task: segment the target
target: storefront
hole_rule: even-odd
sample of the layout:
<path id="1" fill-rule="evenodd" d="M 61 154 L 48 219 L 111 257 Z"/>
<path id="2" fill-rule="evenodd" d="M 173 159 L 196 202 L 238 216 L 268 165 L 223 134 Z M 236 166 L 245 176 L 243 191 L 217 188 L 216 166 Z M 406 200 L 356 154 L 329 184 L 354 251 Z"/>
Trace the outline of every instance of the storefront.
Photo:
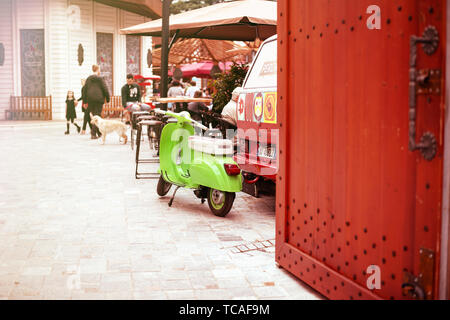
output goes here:
<path id="1" fill-rule="evenodd" d="M 99 64 L 105 79 L 112 95 L 119 95 L 121 87 L 125 82 L 127 73 L 152 75 L 151 56 L 152 38 L 119 34 L 119 29 L 149 21 L 159 16 L 160 6 L 159 1 L 132 1 L 52 0 L 1 0 L 0 5 L 0 46 L 2 59 L 0 59 L 0 118 L 3 118 L 4 110 L 9 109 L 10 96 L 52 96 L 53 119 L 64 119 L 65 99 L 68 90 L 73 90 L 78 98 L 81 90 L 81 79 L 88 77 L 91 73 L 91 64 Z"/>

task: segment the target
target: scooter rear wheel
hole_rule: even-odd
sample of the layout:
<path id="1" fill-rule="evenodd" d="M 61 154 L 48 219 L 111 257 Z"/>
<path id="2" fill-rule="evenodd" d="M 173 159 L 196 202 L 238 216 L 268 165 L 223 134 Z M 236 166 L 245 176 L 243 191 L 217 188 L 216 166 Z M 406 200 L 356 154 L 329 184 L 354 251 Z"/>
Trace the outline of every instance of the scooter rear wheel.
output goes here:
<path id="1" fill-rule="evenodd" d="M 210 188 L 208 191 L 208 195 L 207 198 L 209 207 L 213 214 L 220 217 L 224 217 L 228 214 L 232 207 L 235 199 L 235 193 L 226 192 Z"/>
<path id="2" fill-rule="evenodd" d="M 172 184 L 165 181 L 162 176 L 160 176 L 157 187 L 157 194 L 162 197 L 166 195 L 170 191 Z"/>

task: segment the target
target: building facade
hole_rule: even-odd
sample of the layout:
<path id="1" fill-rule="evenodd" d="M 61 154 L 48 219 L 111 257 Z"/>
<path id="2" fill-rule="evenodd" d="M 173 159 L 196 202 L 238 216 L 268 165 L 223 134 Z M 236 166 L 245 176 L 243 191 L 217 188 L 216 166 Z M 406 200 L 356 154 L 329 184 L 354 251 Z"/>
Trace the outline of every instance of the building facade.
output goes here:
<path id="1" fill-rule="evenodd" d="M 127 73 L 152 75 L 151 54 L 152 41 L 151 37 L 120 35 L 119 29 L 150 21 L 149 17 L 91 0 L 0 0 L 0 120 L 8 107 L 12 96 L 52 96 L 53 119 L 65 119 L 65 101 L 68 90 L 73 90 L 78 99 L 81 89 L 81 79 L 87 78 L 91 73 L 91 66 L 98 63 L 101 67 L 102 75 L 106 81 L 112 95 L 120 95 L 120 89 L 125 82 Z"/>

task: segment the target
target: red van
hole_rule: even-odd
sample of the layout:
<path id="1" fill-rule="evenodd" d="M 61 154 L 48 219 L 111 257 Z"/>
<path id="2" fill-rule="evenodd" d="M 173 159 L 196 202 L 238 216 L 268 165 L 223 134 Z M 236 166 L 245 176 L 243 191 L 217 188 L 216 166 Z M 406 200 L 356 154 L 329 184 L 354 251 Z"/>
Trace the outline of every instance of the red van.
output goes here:
<path id="1" fill-rule="evenodd" d="M 238 150 L 236 157 L 236 161 L 240 166 L 244 173 L 246 184 L 254 184 L 256 189 L 257 182 L 268 180 L 275 182 L 278 169 L 278 136 L 279 128 L 277 122 L 277 36 L 275 35 L 264 42 L 261 46 L 248 72 L 243 84 L 243 89 L 241 93 L 237 104 Z"/>

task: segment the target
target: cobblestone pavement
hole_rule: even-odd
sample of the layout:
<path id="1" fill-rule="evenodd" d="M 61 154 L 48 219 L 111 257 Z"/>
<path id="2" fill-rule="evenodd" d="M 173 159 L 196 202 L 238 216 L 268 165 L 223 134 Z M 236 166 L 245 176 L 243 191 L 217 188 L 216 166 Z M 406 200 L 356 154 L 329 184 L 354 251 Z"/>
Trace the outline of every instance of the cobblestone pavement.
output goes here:
<path id="1" fill-rule="evenodd" d="M 159 198 L 156 193 L 156 181 L 134 179 L 134 154 L 129 146 L 119 145 L 116 134 L 107 137 L 106 145 L 77 134 L 71 127 L 71 135 L 64 136 L 65 122 L 0 122 L 0 147 L 1 153 L 0 178 L 0 299 L 322 299 L 314 291 L 277 266 L 274 261 L 274 198 L 255 199 L 242 193 L 238 194 L 233 209 L 225 219 L 212 216 L 206 204 L 201 204 L 191 191 L 179 189 L 172 209 L 168 207 L 169 198 Z"/>

